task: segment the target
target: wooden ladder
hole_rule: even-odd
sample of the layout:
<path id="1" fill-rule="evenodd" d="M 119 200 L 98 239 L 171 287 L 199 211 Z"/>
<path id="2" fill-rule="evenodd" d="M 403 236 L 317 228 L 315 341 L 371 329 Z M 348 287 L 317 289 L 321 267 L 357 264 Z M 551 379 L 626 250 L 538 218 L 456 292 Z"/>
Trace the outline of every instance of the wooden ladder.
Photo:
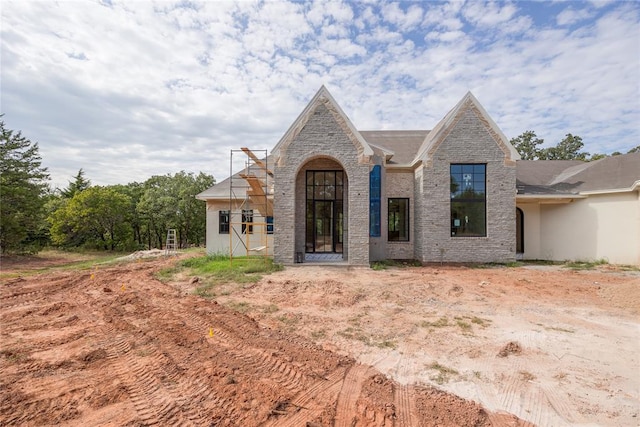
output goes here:
<path id="1" fill-rule="evenodd" d="M 178 253 L 177 252 L 176 231 L 175 229 L 168 229 L 166 242 L 165 249 L 165 255 L 169 255 Z"/>

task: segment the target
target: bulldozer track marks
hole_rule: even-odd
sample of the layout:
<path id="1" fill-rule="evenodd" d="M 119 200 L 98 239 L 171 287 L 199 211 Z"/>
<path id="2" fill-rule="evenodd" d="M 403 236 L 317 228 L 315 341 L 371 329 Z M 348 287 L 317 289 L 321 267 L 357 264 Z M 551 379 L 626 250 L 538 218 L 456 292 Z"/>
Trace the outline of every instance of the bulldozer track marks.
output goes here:
<path id="1" fill-rule="evenodd" d="M 357 400 L 360 395 L 363 383 L 372 371 L 371 367 L 363 365 L 356 364 L 347 371 L 342 387 L 339 394 L 336 409 L 335 427 L 351 427 L 353 424 Z"/>

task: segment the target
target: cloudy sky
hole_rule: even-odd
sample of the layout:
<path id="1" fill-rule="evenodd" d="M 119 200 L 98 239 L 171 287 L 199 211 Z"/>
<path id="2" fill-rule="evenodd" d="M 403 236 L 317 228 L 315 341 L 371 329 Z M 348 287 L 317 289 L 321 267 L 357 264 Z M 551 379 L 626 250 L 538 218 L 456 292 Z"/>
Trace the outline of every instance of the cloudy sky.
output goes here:
<path id="1" fill-rule="evenodd" d="M 554 145 L 570 132 L 581 136 L 589 153 L 625 152 L 640 143 L 640 3 L 631 1 L 501 2 L 359 2 L 323 1 L 308 2 L 264 1 L 147 1 L 117 0 L 55 1 L 1 1 L 1 108 L 6 126 L 39 143 L 44 165 L 49 168 L 53 186 L 65 187 L 81 167 L 93 184 L 103 185 L 147 180 L 150 176 L 182 171 L 211 173 L 219 181 L 229 176 L 229 150 L 247 146 L 254 149 L 271 149 L 321 86 L 325 85 L 359 130 L 394 129 L 431 129 L 470 89 L 509 138 L 531 129 L 549 145 Z"/>

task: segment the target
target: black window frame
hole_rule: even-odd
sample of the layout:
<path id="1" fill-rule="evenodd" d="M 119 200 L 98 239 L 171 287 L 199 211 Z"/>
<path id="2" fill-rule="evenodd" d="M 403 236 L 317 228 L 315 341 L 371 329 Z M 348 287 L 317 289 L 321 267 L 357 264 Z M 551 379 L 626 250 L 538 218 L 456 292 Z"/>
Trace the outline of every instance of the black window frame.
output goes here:
<path id="1" fill-rule="evenodd" d="M 450 219 L 451 237 L 459 238 L 470 237 L 487 237 L 487 163 L 450 163 Z"/>
<path id="2" fill-rule="evenodd" d="M 229 234 L 230 232 L 230 211 L 228 210 L 220 210 L 219 213 L 219 234 Z"/>
<path id="3" fill-rule="evenodd" d="M 387 240 L 391 242 L 410 242 L 410 198 L 388 198 L 387 205 Z M 401 211 L 400 202 L 406 202 L 404 221 L 402 221 L 402 216 L 399 215 Z M 398 211 L 392 205 L 392 204 L 398 203 Z M 402 222 L 404 226 L 400 226 L 398 222 Z M 396 222 L 396 213 L 398 217 Z M 406 236 L 401 233 L 402 230 Z"/>

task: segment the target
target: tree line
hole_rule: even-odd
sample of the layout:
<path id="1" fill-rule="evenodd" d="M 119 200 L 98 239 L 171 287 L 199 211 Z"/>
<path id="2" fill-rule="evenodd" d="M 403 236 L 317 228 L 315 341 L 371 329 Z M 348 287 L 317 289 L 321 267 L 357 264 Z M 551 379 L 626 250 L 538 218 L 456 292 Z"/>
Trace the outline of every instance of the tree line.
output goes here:
<path id="1" fill-rule="evenodd" d="M 143 182 L 104 186 L 92 185 L 82 168 L 63 190 L 50 188 L 47 168 L 43 167 L 37 143 L 33 143 L 19 133 L 6 128 L 4 121 L 0 120 L 1 139 L 0 144 L 0 247 L 2 253 L 34 253 L 47 246 L 69 249 L 73 248 L 126 251 L 164 247 L 168 228 L 176 228 L 177 242 L 181 248 L 205 243 L 206 206 L 202 201 L 195 199 L 195 195 L 214 185 L 214 176 L 203 173 L 195 174 L 182 171 L 175 174 L 153 176 Z"/>

